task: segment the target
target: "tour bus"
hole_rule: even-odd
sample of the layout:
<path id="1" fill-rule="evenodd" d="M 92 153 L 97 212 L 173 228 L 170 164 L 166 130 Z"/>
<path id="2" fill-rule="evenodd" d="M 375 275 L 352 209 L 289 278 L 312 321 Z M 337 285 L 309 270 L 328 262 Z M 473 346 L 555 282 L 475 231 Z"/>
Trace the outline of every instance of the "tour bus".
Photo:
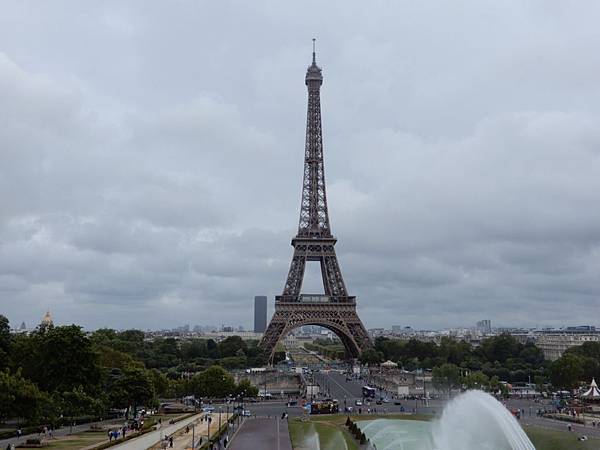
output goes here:
<path id="1" fill-rule="evenodd" d="M 376 394 L 376 389 L 368 386 L 363 386 L 362 389 L 362 393 L 363 397 L 368 398 L 374 398 Z"/>
<path id="2" fill-rule="evenodd" d="M 331 400 L 321 401 L 315 401 L 311 403 L 310 408 L 310 414 L 334 414 L 339 412 L 338 402 L 335 398 Z"/>

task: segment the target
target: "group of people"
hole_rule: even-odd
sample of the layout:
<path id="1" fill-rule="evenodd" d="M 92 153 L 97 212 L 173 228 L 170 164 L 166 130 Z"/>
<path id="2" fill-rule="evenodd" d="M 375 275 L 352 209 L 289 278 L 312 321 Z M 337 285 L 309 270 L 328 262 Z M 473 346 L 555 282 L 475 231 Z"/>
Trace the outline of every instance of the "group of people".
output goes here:
<path id="1" fill-rule="evenodd" d="M 169 436 L 165 436 L 163 442 L 161 446 L 163 448 L 168 448 L 166 447 L 173 448 L 174 446 L 174 440 L 173 435 Z"/>
<path id="2" fill-rule="evenodd" d="M 111 442 L 118 439 L 122 436 L 122 438 L 125 438 L 128 431 L 129 431 L 129 427 L 125 424 L 122 428 L 116 429 L 115 430 L 111 429 L 108 430 L 108 434 L 109 442 Z"/>

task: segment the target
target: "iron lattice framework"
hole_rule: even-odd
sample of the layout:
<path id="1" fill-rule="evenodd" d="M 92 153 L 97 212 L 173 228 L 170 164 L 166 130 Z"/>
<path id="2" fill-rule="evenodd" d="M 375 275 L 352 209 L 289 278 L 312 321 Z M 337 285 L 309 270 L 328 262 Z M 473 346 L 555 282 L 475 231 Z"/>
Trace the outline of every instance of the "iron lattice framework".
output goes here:
<path id="1" fill-rule="evenodd" d="M 308 101 L 303 184 L 298 232 L 291 243 L 294 248 L 294 253 L 282 295 L 276 297 L 275 312 L 261 342 L 261 346 L 268 355 L 271 363 L 277 342 L 295 328 L 305 325 L 319 325 L 331 330 L 343 341 L 348 358 L 356 358 L 362 350 L 371 346 L 371 341 L 356 311 L 356 297 L 348 295 L 336 255 L 334 247 L 337 241 L 331 234 L 327 203 L 323 152 L 320 98 L 320 90 L 323 80 L 321 69 L 316 64 L 315 53 L 313 49 L 313 60 L 307 71 L 305 81 L 308 91 Z M 324 289 L 324 295 L 302 295 L 301 290 L 307 261 L 319 261 Z"/>

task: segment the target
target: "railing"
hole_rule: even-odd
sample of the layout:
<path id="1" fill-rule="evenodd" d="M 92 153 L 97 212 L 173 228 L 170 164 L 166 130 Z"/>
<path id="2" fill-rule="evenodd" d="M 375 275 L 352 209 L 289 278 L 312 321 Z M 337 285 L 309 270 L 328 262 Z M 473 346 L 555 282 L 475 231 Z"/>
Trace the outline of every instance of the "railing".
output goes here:
<path id="1" fill-rule="evenodd" d="M 338 304 L 342 303 L 349 304 L 355 304 L 356 296 L 331 296 L 319 294 L 302 294 L 297 297 L 285 295 L 276 296 L 276 302 L 291 303 L 316 304 Z"/>
<path id="2" fill-rule="evenodd" d="M 301 295 L 300 296 L 300 302 L 305 303 L 329 303 L 330 301 L 330 297 L 326 295 L 310 294 L 303 294 Z"/>

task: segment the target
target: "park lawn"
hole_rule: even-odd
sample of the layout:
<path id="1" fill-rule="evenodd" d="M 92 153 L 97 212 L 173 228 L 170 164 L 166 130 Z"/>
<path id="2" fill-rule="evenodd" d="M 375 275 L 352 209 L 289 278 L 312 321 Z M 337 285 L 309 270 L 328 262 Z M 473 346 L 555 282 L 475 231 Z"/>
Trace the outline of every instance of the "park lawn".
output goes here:
<path id="1" fill-rule="evenodd" d="M 600 447 L 600 439 L 590 438 L 586 441 L 578 441 L 577 438 L 581 434 L 573 432 L 572 433 L 531 426 L 525 426 L 524 430 L 536 448 L 542 450 L 598 450 Z"/>
<path id="2" fill-rule="evenodd" d="M 324 421 L 304 422 L 297 420 L 293 420 L 289 422 L 289 428 L 290 436 L 294 450 L 314 450 L 310 447 L 307 447 L 305 443 L 310 437 L 313 432 L 316 432 L 319 442 L 319 448 L 332 448 L 344 450 L 340 445 L 344 441 L 346 450 L 359 450 L 359 446 L 355 440 L 344 430 L 333 423 L 328 423 Z"/>
<path id="3" fill-rule="evenodd" d="M 67 436 L 62 436 L 48 441 L 49 445 L 45 448 L 54 449 L 79 449 L 106 441 L 107 439 L 107 433 L 104 431 L 98 431 L 96 432 L 83 432 Z"/>

